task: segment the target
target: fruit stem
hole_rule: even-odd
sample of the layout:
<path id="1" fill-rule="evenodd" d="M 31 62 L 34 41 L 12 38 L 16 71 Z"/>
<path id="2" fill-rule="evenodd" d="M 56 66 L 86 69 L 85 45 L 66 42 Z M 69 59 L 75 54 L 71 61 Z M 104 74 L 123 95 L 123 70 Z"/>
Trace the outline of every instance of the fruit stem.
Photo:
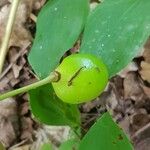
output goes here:
<path id="1" fill-rule="evenodd" d="M 9 41 L 11 34 L 13 26 L 15 19 L 16 14 L 19 3 L 20 0 L 13 0 L 12 3 L 12 4 L 9 17 L 8 19 L 8 23 L 7 24 L 5 33 L 4 37 L 0 51 L 0 74 L 1 74 L 3 67 L 3 66 L 7 52 Z"/>
<path id="2" fill-rule="evenodd" d="M 44 79 L 30 85 L 28 85 L 24 87 L 11 91 L 4 94 L 1 94 L 0 97 L 0 101 L 10 97 L 12 97 L 21 93 L 23 93 L 36 88 L 49 83 L 51 82 L 55 82 L 58 81 L 59 77 L 59 74 L 56 72 L 52 72 L 49 76 Z"/>

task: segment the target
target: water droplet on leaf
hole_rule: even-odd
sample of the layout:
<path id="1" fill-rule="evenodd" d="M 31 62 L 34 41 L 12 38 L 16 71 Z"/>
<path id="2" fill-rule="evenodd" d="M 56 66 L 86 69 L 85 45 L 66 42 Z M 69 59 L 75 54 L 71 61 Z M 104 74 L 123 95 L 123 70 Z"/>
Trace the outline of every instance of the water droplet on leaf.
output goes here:
<path id="1" fill-rule="evenodd" d="M 99 33 L 99 30 L 95 30 L 95 33 Z"/>
<path id="2" fill-rule="evenodd" d="M 53 9 L 56 11 L 59 9 L 56 7 Z"/>

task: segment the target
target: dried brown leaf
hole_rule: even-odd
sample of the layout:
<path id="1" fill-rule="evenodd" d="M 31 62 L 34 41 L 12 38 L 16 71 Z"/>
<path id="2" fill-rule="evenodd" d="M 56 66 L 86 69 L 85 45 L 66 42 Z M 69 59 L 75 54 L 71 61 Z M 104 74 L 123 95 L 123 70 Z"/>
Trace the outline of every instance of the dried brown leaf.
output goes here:
<path id="1" fill-rule="evenodd" d="M 9 147 L 16 139 L 17 138 L 16 135 L 15 130 L 14 130 L 12 122 L 10 120 L 3 116 L 0 116 L 0 141 L 6 146 L 4 147 Z"/>
<path id="2" fill-rule="evenodd" d="M 141 64 L 141 68 L 142 68 L 140 72 L 141 76 L 143 79 L 144 80 L 148 81 L 150 84 L 150 63 L 146 62 L 147 61 L 142 61 Z"/>
<path id="3" fill-rule="evenodd" d="M 17 46 L 22 47 L 20 46 L 24 45 L 25 40 L 26 41 L 31 41 L 31 39 L 32 39 L 30 34 L 28 30 L 26 29 L 24 25 L 27 20 L 28 16 L 29 18 L 29 13 L 31 8 L 30 8 L 27 0 L 22 0 L 24 1 L 21 1 L 20 5 L 19 5 L 16 18 L 13 30 L 9 45 L 10 46 Z M 6 4 L 8 5 L 3 6 L 0 11 L 0 45 L 2 41 L 2 39 L 5 33 L 5 29 L 7 22 L 8 18 L 11 5 L 10 4 Z"/>
<path id="4" fill-rule="evenodd" d="M 144 61 L 141 62 L 141 68 L 140 72 L 142 79 L 149 82 L 150 84 L 150 38 L 145 45 L 144 49 L 145 48 L 143 55 Z"/>
<path id="5" fill-rule="evenodd" d="M 128 116 L 125 116 L 122 121 L 119 122 L 119 126 L 123 129 L 126 134 L 130 135 L 129 127 L 130 125 L 130 120 Z"/>
<path id="6" fill-rule="evenodd" d="M 125 78 L 129 72 L 133 71 L 137 71 L 138 69 L 138 67 L 136 63 L 134 62 L 132 62 L 126 66 L 123 70 L 118 73 L 119 76 L 123 78 Z"/>
<path id="7" fill-rule="evenodd" d="M 0 8 L 4 6 L 4 5 L 8 3 L 8 0 L 1 0 L 0 3 Z"/>
<path id="8" fill-rule="evenodd" d="M 130 72 L 130 74 L 129 72 L 124 80 L 124 98 L 127 99 L 131 99 L 135 101 L 139 101 L 143 99 L 144 94 L 143 90 L 140 85 L 140 82 L 138 78 L 136 73 L 134 72 Z"/>
<path id="9" fill-rule="evenodd" d="M 144 91 L 144 92 L 149 99 L 150 97 L 150 88 L 146 86 L 142 85 L 142 87 Z"/>
<path id="10" fill-rule="evenodd" d="M 148 114 L 139 113 L 134 115 L 131 117 L 131 124 L 132 132 L 134 132 L 138 130 L 143 127 L 150 122 L 150 118 Z"/>
<path id="11" fill-rule="evenodd" d="M 31 142 L 33 141 L 33 136 L 32 138 L 33 134 L 33 120 L 31 118 L 27 117 L 22 117 L 21 120 L 22 127 L 21 128 L 22 131 L 21 138 L 23 140 L 27 139 L 28 140 Z"/>
<path id="12" fill-rule="evenodd" d="M 22 145 L 24 146 L 20 146 L 15 148 L 11 148 L 8 150 L 30 150 L 30 145 Z"/>
<path id="13" fill-rule="evenodd" d="M 149 150 L 150 148 L 150 138 L 145 138 L 147 139 L 142 140 L 135 146 L 135 150 Z"/>
<path id="14" fill-rule="evenodd" d="M 3 116 L 8 117 L 13 115 L 17 115 L 17 105 L 15 100 L 11 98 L 9 98 L 3 101 L 0 101 L 0 115 Z"/>
<path id="15" fill-rule="evenodd" d="M 143 54 L 144 60 L 148 63 L 150 63 L 150 39 L 149 39 L 146 44 L 145 47 L 144 53 Z"/>

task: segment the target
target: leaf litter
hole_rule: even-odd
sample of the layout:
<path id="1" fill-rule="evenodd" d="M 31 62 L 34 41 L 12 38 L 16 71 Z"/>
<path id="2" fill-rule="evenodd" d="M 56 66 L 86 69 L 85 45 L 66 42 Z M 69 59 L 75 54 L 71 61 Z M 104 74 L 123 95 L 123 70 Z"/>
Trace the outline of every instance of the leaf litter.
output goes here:
<path id="1" fill-rule="evenodd" d="M 112 112 L 114 118 L 128 135 L 130 136 L 135 146 L 135 150 L 148 150 L 149 146 L 150 136 L 150 75 L 150 40 L 148 40 L 144 47 L 141 49 L 141 53 L 124 69 L 114 77 L 110 81 L 104 92 L 94 101 L 81 105 L 80 108 L 82 119 L 82 125 L 84 129 L 84 132 L 87 132 L 99 115 L 106 111 L 106 109 Z M 0 141 L 11 150 L 23 150 L 36 149 L 45 142 L 51 141 L 54 147 L 60 145 L 63 140 L 67 139 L 69 132 L 69 128 L 63 127 L 53 127 L 42 125 L 32 116 L 29 107 L 27 94 L 23 94 L 13 98 L 11 98 L 7 101 L 0 102 Z M 16 20 L 10 42 L 9 46 L 9 50 L 2 75 L 0 75 L 0 93 L 6 92 L 6 91 L 18 88 L 36 81 L 33 73 L 27 61 L 27 56 L 31 46 L 31 44 L 35 34 L 35 22 L 37 14 L 46 1 L 47 0 L 22 0 L 19 7 Z M 11 0 L 0 0 L 0 46 L 3 37 L 10 8 Z M 78 52 L 80 40 L 70 51 L 71 53 Z M 90 8 L 93 9 L 98 1 L 94 1 Z"/>

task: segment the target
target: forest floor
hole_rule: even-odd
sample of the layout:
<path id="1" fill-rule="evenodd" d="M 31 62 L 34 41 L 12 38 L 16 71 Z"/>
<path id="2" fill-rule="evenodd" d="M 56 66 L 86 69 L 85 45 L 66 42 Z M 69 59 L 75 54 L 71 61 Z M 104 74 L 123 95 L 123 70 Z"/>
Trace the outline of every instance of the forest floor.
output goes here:
<path id="1" fill-rule="evenodd" d="M 102 112 L 108 109 L 112 112 L 114 118 L 128 135 L 133 142 L 136 150 L 149 150 L 150 146 L 150 40 L 148 40 L 144 47 L 141 48 L 140 52 L 127 67 L 110 80 L 108 85 L 104 92 L 95 100 L 81 105 L 80 109 L 82 116 L 82 124 L 84 128 L 88 130 Z M 61 142 L 66 139 L 69 131 L 69 127 L 54 127 L 41 124 L 33 117 L 30 111 L 27 94 L 23 94 L 14 98 L 10 98 L 6 101 L 0 101 L 0 141 L 10 150 L 28 150 L 32 147 L 33 150 L 37 149 L 44 142 L 49 140 L 56 146 L 60 145 Z M 32 70 L 27 61 L 27 57 L 31 47 L 35 34 L 36 28 L 36 17 L 46 0 L 22 0 L 18 8 L 17 16 L 9 45 L 9 49 L 2 74 L 0 76 L 0 93 L 1 93 L 27 85 L 36 81 L 35 77 Z M 9 12 L 11 0 L 0 0 L 0 46 L 3 38 Z"/>

